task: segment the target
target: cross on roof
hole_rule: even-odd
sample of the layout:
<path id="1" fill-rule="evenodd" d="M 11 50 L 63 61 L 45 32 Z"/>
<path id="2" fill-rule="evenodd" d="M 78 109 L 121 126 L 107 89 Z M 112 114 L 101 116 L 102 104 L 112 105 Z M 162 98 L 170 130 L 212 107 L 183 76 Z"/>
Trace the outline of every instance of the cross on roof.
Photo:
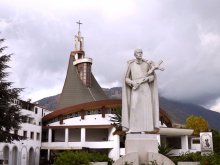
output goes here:
<path id="1" fill-rule="evenodd" d="M 81 24 L 80 20 L 77 22 L 76 22 L 79 26 L 79 32 L 80 30 L 80 26 L 82 23 Z"/>

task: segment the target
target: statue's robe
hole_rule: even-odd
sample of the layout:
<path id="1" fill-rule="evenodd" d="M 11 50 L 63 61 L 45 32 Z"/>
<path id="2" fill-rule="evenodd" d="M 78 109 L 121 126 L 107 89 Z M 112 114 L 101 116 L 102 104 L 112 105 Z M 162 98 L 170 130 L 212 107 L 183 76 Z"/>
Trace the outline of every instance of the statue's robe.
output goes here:
<path id="1" fill-rule="evenodd" d="M 125 75 L 125 79 L 122 91 L 122 125 L 124 130 L 128 130 L 131 132 L 145 132 L 145 131 L 149 132 L 154 130 L 154 128 L 158 128 L 159 126 L 159 109 L 158 96 L 157 79 L 155 73 L 151 73 L 155 79 L 150 82 L 145 82 L 140 85 L 136 90 L 132 89 L 132 82 L 135 81 L 140 81 L 144 78 L 148 76 L 149 76 L 147 72 L 151 69 L 151 65 L 147 62 L 149 61 L 142 60 L 142 62 L 137 64 L 136 60 L 132 60 L 128 62 L 128 65 L 127 70 Z"/>

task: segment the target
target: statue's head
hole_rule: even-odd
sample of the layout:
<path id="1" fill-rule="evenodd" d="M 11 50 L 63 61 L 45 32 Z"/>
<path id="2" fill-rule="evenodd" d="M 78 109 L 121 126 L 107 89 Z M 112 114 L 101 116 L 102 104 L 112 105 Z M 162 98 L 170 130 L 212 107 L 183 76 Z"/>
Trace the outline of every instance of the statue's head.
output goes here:
<path id="1" fill-rule="evenodd" d="M 137 58 L 135 59 L 141 60 L 142 58 L 143 53 L 142 49 L 135 49 L 134 52 L 134 56 Z"/>

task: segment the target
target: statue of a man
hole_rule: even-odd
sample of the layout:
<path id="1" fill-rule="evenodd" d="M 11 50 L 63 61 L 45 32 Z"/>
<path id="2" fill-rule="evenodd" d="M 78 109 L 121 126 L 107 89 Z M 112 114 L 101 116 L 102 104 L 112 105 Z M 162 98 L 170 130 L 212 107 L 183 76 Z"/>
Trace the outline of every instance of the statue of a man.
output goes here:
<path id="1" fill-rule="evenodd" d="M 157 69 L 164 70 L 158 66 L 163 62 L 161 61 L 157 64 L 151 61 L 145 60 L 142 57 L 143 53 L 141 49 L 137 49 L 133 52 L 136 59 L 128 61 L 128 65 L 127 70 L 125 75 L 124 84 L 122 91 L 122 125 L 124 129 L 129 132 L 127 133 L 134 132 L 151 132 L 155 130 L 155 128 L 159 128 L 159 110 L 158 95 L 157 80 L 156 75 L 154 71 Z"/>

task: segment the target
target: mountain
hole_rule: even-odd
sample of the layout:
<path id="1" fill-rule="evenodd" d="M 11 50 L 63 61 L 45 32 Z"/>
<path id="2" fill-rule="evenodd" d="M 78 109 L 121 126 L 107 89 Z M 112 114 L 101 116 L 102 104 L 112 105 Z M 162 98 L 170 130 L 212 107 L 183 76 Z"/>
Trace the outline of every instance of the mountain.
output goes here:
<path id="1" fill-rule="evenodd" d="M 210 110 L 198 105 L 176 101 L 171 100 L 161 97 L 160 98 L 160 107 L 165 110 L 168 115 L 171 119 L 173 123 L 180 124 L 184 124 L 186 120 L 186 118 L 190 116 L 190 115 L 194 115 L 203 117 L 204 119 L 208 121 L 210 129 L 211 128 L 220 131 L 220 113 L 213 111 Z M 56 109 L 59 98 L 59 94 L 57 95 L 56 95 L 44 98 L 38 101 L 37 101 L 40 107 L 41 106 L 45 108 L 45 109 L 54 110 Z M 121 97 L 122 91 L 121 87 L 114 87 L 114 88 L 107 89 L 109 88 L 103 88 L 104 92 L 110 97 L 108 98 L 116 98 L 120 99 Z"/>
<path id="2" fill-rule="evenodd" d="M 35 102 L 36 103 L 40 106 L 46 109 L 51 110 L 53 110 L 51 111 L 55 110 L 58 105 L 58 101 L 59 101 L 60 94 L 57 94 L 57 95 L 46 97 L 42 99 Z"/>
<path id="3" fill-rule="evenodd" d="M 166 111 L 168 115 L 172 120 L 173 123 L 185 124 L 186 118 L 190 116 L 191 115 L 200 116 L 204 118 L 204 119 L 208 121 L 210 129 L 211 128 L 220 131 L 220 113 L 207 109 L 201 106 L 188 103 L 185 103 L 171 100 L 165 99 L 167 98 L 160 97 L 160 107 Z"/>

